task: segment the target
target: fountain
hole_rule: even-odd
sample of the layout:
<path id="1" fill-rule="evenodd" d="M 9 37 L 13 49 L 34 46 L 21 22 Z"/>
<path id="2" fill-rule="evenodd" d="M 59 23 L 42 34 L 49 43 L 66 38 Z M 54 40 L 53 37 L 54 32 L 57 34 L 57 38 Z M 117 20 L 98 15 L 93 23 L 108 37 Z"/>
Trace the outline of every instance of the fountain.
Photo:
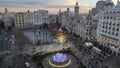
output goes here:
<path id="1" fill-rule="evenodd" d="M 62 63 L 66 61 L 67 60 L 67 56 L 65 54 L 61 53 L 56 53 L 52 58 L 54 62 L 58 63 Z"/>
<path id="2" fill-rule="evenodd" d="M 75 57 L 67 53 L 57 52 L 59 53 L 56 53 L 49 55 L 43 59 L 43 63 L 42 61 L 44 67 L 47 68 L 78 68 L 77 63 L 77 61 Z"/>
<path id="3" fill-rule="evenodd" d="M 49 55 L 43 59 L 43 66 L 46 68 L 77 68 L 78 67 L 76 62 L 76 58 L 73 56 L 67 53 L 55 53 L 50 55 Z M 63 49 L 68 46 L 66 45 L 67 41 L 67 38 L 65 34 L 64 33 L 60 27 L 60 29 L 56 35 L 55 37 L 57 37 L 55 38 L 59 40 L 57 41 L 59 41 L 57 45 L 59 45 L 58 49 L 59 47 L 62 49 Z"/>

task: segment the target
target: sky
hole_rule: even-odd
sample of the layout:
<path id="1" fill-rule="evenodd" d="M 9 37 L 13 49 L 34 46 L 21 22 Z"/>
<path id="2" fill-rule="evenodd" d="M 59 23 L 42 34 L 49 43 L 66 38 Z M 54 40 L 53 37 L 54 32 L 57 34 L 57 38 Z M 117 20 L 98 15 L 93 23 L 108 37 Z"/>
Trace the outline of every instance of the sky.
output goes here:
<path id="1" fill-rule="evenodd" d="M 32 12 L 37 10 L 40 9 L 48 10 L 50 14 L 51 13 L 58 13 L 59 9 L 61 9 L 61 11 L 65 11 L 67 9 L 65 8 L 70 8 L 71 11 L 75 10 L 74 9 L 75 3 L 78 2 L 80 9 L 79 8 L 81 14 L 82 13 L 88 13 L 88 12 L 91 8 L 95 7 L 96 3 L 98 0 L 0 0 L 0 12 L 4 12 L 4 8 L 8 8 L 8 11 L 11 12 L 24 12 L 28 10 L 30 10 Z M 115 3 L 118 1 L 116 0 L 111 0 Z"/>

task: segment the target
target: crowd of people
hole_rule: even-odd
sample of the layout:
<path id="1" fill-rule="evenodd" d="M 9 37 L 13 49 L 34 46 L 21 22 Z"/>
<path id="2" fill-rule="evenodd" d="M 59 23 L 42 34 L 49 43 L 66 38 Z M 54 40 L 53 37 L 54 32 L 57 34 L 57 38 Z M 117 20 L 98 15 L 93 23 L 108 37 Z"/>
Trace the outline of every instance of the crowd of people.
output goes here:
<path id="1" fill-rule="evenodd" d="M 78 49 L 77 52 L 78 51 L 76 54 L 76 49 L 75 50 L 76 55 L 79 59 L 79 62 L 82 62 L 86 67 L 87 68 L 109 68 L 109 65 L 108 65 L 104 62 L 108 61 L 102 56 L 93 52 L 94 51 L 90 50 L 92 49 L 84 46 L 85 42 L 85 41 L 75 36 L 73 35 L 75 34 L 72 34 L 68 33 L 69 37 L 68 35 L 69 38 L 68 38 L 70 41 L 71 42 L 74 44 L 75 48 L 76 48 Z"/>

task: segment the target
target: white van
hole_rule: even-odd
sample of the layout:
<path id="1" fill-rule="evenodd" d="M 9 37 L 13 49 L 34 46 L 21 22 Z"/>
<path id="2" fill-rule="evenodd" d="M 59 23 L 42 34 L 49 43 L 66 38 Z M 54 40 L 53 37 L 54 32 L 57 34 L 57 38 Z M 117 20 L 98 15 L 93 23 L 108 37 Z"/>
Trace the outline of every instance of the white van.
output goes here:
<path id="1" fill-rule="evenodd" d="M 25 66 L 28 68 L 30 68 L 30 64 L 27 62 L 26 61 Z"/>
<path id="2" fill-rule="evenodd" d="M 94 45 L 90 42 L 86 42 L 84 46 L 86 47 L 90 47 Z"/>

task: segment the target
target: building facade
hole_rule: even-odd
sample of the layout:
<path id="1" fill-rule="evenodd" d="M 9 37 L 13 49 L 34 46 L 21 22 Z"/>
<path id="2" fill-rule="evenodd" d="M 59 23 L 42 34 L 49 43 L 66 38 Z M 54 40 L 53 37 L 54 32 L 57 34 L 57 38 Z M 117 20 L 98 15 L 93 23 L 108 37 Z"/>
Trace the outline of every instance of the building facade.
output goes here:
<path id="1" fill-rule="evenodd" d="M 58 19 L 62 21 L 60 21 L 62 25 L 62 27 L 63 27 L 67 29 L 69 29 L 71 21 L 73 20 L 74 15 L 69 9 L 69 8 L 66 9 L 68 10 L 60 13 L 59 14 L 61 15 L 58 15 Z"/>
<path id="2" fill-rule="evenodd" d="M 0 19 L 2 19 L 2 13 L 0 13 Z"/>
<path id="3" fill-rule="evenodd" d="M 49 21 L 49 16 L 48 11 L 44 10 L 37 10 L 39 11 L 35 11 L 33 14 L 33 19 L 34 23 L 33 21 L 34 28 L 40 28 L 42 24 L 46 23 L 47 24 L 51 23 Z"/>
<path id="4" fill-rule="evenodd" d="M 17 13 L 15 15 L 15 28 L 20 29 L 26 29 L 26 25 L 27 26 L 25 22 L 25 13 L 21 12 Z"/>
<path id="5" fill-rule="evenodd" d="M 30 13 L 28 9 L 28 13 L 27 11 L 24 16 L 24 20 L 26 25 L 25 28 L 29 29 L 34 27 L 33 24 L 34 20 L 33 22 L 33 13 L 31 11 Z"/>
<path id="6" fill-rule="evenodd" d="M 99 0 L 96 4 L 96 7 L 94 8 L 92 8 L 92 15 L 96 15 L 97 14 L 102 10 L 105 9 L 102 7 L 104 7 L 106 3 L 107 2 L 103 0 Z"/>
<path id="7" fill-rule="evenodd" d="M 76 4 L 74 8 L 75 18 L 76 19 L 78 19 L 79 11 L 79 6 L 77 1 Z"/>
<path id="8" fill-rule="evenodd" d="M 92 15 L 91 11 L 89 14 L 79 14 L 79 6 L 77 1 L 74 8 L 74 13 L 70 12 L 67 8 L 67 11 L 63 12 L 62 12 L 60 16 L 61 16 L 62 27 L 63 27 L 73 34 L 77 35 L 78 36 L 84 40 L 87 40 L 88 41 L 93 39 L 96 38 L 96 22 L 93 21 Z"/>
<path id="9" fill-rule="evenodd" d="M 4 27 L 5 25 L 6 29 L 10 28 L 14 26 L 14 16 L 12 16 L 12 13 L 3 13 L 2 18 L 2 19 L 4 23 Z M 14 15 L 14 14 L 13 13 L 13 15 Z"/>
<path id="10" fill-rule="evenodd" d="M 50 23 L 56 23 L 57 21 L 58 15 L 50 15 L 49 18 Z"/>
<path id="11" fill-rule="evenodd" d="M 89 15 L 81 15 L 81 18 L 80 16 L 78 21 L 77 21 L 75 26 L 74 27 L 73 33 L 74 33 L 82 39 L 88 41 L 90 41 L 96 38 L 96 22 L 94 22 L 92 18 L 92 14 L 87 14 Z"/>
<path id="12" fill-rule="evenodd" d="M 26 12 L 20 12 L 15 14 L 15 27 L 19 29 L 27 29 L 34 28 L 38 28 L 42 27 L 42 24 L 46 23 L 47 24 L 51 23 L 49 21 L 49 16 L 48 11 L 44 10 L 40 10 L 33 12 L 28 12 L 30 11 Z"/>
<path id="13" fill-rule="evenodd" d="M 106 5 L 103 11 L 100 11 L 99 16 L 99 20 L 97 32 L 98 33 L 97 36 L 97 41 L 102 45 L 107 46 L 113 49 L 113 47 L 115 51 L 118 52 L 120 51 L 119 48 L 120 50 L 120 4 L 119 0 L 118 0 L 117 5 L 111 5 L 114 4 L 110 1 L 112 0 L 108 0 L 107 2 L 106 0 Z"/>

